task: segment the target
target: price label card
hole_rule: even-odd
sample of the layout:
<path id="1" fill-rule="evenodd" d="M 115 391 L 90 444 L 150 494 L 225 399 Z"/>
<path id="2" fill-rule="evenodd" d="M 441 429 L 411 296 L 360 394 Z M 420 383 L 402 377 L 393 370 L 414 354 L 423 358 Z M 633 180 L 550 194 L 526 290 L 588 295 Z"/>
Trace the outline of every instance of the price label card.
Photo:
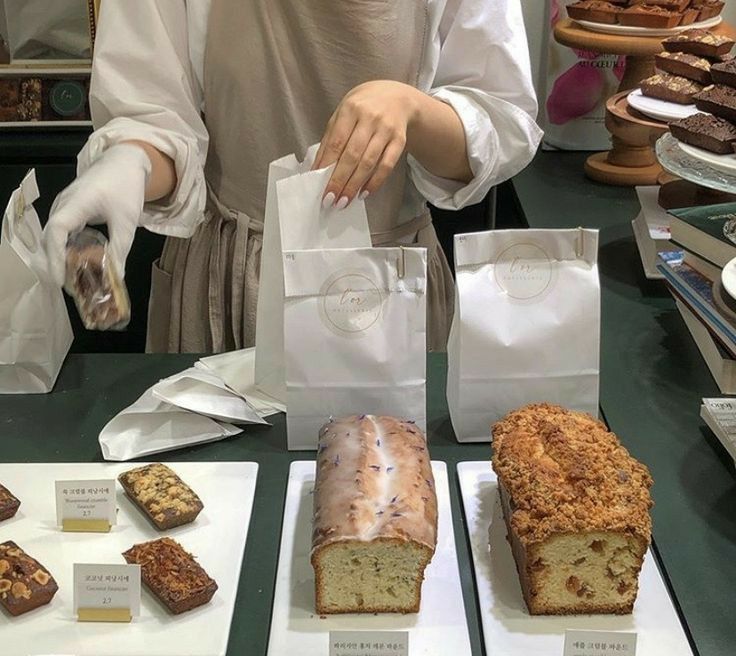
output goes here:
<path id="1" fill-rule="evenodd" d="M 107 526 L 107 530 L 116 523 L 116 508 L 115 497 L 116 493 L 115 480 L 93 480 L 55 481 L 56 495 L 57 524 L 68 530 L 83 530 L 85 524 L 101 523 Z M 73 525 L 79 528 L 67 529 L 67 525 Z"/>
<path id="2" fill-rule="evenodd" d="M 329 637 L 330 643 L 329 656 L 409 656 L 409 634 L 405 631 L 331 631 Z"/>
<path id="3" fill-rule="evenodd" d="M 74 564 L 74 612 L 82 619 L 88 619 L 92 621 L 127 621 L 140 614 L 141 588 L 141 569 L 139 565 L 105 564 Z"/>
<path id="4" fill-rule="evenodd" d="M 705 407 L 713 419 L 717 422 L 718 426 L 724 434 L 732 443 L 736 443 L 736 401 L 728 398 L 707 398 L 702 400 Z"/>
<path id="5" fill-rule="evenodd" d="M 590 631 L 566 630 L 563 656 L 635 656 L 636 652 L 637 634 L 605 631 Z"/>

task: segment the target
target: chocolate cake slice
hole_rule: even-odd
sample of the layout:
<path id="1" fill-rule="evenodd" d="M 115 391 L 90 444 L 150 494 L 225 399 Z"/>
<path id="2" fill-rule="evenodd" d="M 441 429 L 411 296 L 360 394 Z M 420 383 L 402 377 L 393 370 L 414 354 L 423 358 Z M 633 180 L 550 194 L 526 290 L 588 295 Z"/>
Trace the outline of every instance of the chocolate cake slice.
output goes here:
<path id="1" fill-rule="evenodd" d="M 20 506 L 20 502 L 7 488 L 0 484 L 0 521 L 3 521 L 12 518 L 17 512 Z"/>
<path id="2" fill-rule="evenodd" d="M 682 142 L 718 154 L 732 154 L 733 146 L 736 142 L 736 126 L 726 120 L 707 114 L 699 113 L 670 124 L 670 130 L 673 136 Z"/>
<path id="3" fill-rule="evenodd" d="M 734 46 L 734 40 L 722 35 L 718 35 L 703 29 L 693 28 L 667 38 L 661 42 L 665 50 L 671 52 L 682 52 L 700 56 L 713 58 L 728 54 Z"/>
<path id="4" fill-rule="evenodd" d="M 711 75 L 714 83 L 725 85 L 731 87 L 736 87 L 736 61 L 732 59 L 725 62 L 714 64 L 711 67 Z"/>
<path id="5" fill-rule="evenodd" d="M 668 102 L 685 105 L 692 104 L 694 95 L 703 90 L 703 85 L 683 77 L 664 73 L 659 73 L 646 79 L 641 82 L 641 91 L 643 95 Z"/>
<path id="6" fill-rule="evenodd" d="M 716 116 L 736 123 L 736 89 L 723 85 L 713 85 L 704 89 L 694 96 L 694 101 L 697 108 L 703 112 L 714 114 Z"/>
<path id="7" fill-rule="evenodd" d="M 708 59 L 694 55 L 685 53 L 673 53 L 665 51 L 656 55 L 655 60 L 655 66 L 659 71 L 686 78 L 702 84 L 706 85 L 711 83 L 711 69 L 712 65 Z"/>
<path id="8" fill-rule="evenodd" d="M 58 586 L 51 574 L 37 561 L 30 556 L 13 541 L 7 541 L 0 544 L 0 604 L 13 616 L 18 616 L 49 603 L 57 592 Z"/>

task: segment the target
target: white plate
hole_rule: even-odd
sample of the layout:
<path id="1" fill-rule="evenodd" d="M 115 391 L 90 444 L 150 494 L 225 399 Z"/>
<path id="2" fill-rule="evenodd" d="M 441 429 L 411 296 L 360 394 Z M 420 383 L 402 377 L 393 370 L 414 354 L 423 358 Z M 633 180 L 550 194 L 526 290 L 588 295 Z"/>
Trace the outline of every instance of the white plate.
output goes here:
<path id="1" fill-rule="evenodd" d="M 0 479 L 22 502 L 16 518 L 0 523 L 0 542 L 12 539 L 50 571 L 59 584 L 59 590 L 50 604 L 13 619 L 0 610 L 0 631 L 3 656 L 34 656 L 44 654 L 72 654 L 82 656 L 225 656 L 255 489 L 258 465 L 254 463 L 177 463 L 169 465 L 198 493 L 205 507 L 193 523 L 162 533 L 156 530 L 118 486 L 117 500 L 119 509 L 117 523 L 109 534 L 62 533 L 56 526 L 54 480 L 116 478 L 120 472 L 142 464 L 0 464 Z M 129 624 L 78 623 L 73 616 L 73 563 L 124 563 L 121 553 L 134 544 L 164 536 L 171 536 L 195 556 L 219 587 L 210 604 L 174 617 L 144 588 L 140 615 Z"/>
<path id="2" fill-rule="evenodd" d="M 488 461 L 459 463 L 457 468 L 473 558 L 483 632 L 487 653 L 508 656 L 545 656 L 562 653 L 566 629 L 636 632 L 638 636 L 637 653 L 649 656 L 692 656 L 692 651 L 651 553 L 647 553 L 640 578 L 640 590 L 633 614 L 627 616 L 605 615 L 570 616 L 530 616 L 525 606 L 511 550 L 506 538 L 506 529 L 502 514 L 496 479 Z"/>
<path id="3" fill-rule="evenodd" d="M 730 155 L 719 155 L 697 147 L 678 141 L 679 146 L 684 153 L 694 158 L 699 160 L 712 167 L 721 171 L 729 173 L 736 173 L 736 154 Z"/>
<path id="4" fill-rule="evenodd" d="M 320 617 L 314 610 L 314 578 L 310 560 L 312 524 L 312 491 L 315 479 L 315 462 L 298 461 L 291 464 L 286 499 L 268 652 L 268 656 L 282 656 L 294 654 L 301 656 L 327 656 L 329 649 L 329 631 L 340 630 L 358 631 L 385 630 L 409 631 L 411 656 L 428 656 L 438 654 L 438 645 L 442 645 L 441 654 L 469 655 L 471 651 L 454 541 L 446 465 L 441 462 L 432 462 L 438 504 L 439 526 L 437 549 L 425 572 L 420 613 L 407 615 L 387 614 L 351 614 Z"/>
<path id="5" fill-rule="evenodd" d="M 609 24 L 580 20 L 575 21 L 586 29 L 600 33 L 617 35 L 622 36 L 642 36 L 646 37 L 665 36 L 669 36 L 694 28 L 707 29 L 718 25 L 723 21 L 720 15 L 709 19 L 684 26 L 677 26 L 673 28 L 665 29 L 661 29 L 631 26 L 626 26 L 618 24 Z"/>
<path id="6" fill-rule="evenodd" d="M 732 298 L 736 299 L 736 257 L 726 264 L 722 271 L 721 280 L 723 286 L 725 290 Z"/>
<path id="7" fill-rule="evenodd" d="M 657 120 L 669 122 L 686 118 L 700 112 L 694 104 L 684 105 L 665 101 L 643 95 L 641 89 L 634 89 L 627 97 L 627 101 L 631 107 L 648 116 Z"/>

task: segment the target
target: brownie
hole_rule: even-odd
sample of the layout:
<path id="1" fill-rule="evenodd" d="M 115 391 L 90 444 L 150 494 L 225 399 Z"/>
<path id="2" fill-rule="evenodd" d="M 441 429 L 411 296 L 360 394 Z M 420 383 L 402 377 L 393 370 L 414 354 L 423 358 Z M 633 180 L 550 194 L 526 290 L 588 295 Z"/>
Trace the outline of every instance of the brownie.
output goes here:
<path id="1" fill-rule="evenodd" d="M 118 479 L 129 497 L 148 517 L 159 530 L 166 530 L 194 521 L 203 508 L 203 504 L 195 492 L 176 474 L 168 467 L 160 463 L 155 463 L 127 471 L 121 474 Z"/>
<path id="2" fill-rule="evenodd" d="M 703 29 L 693 28 L 667 38 L 662 43 L 665 50 L 671 52 L 682 52 L 707 57 L 718 57 L 729 53 L 735 42 L 731 39 L 722 35 L 718 35 Z"/>
<path id="3" fill-rule="evenodd" d="M 673 136 L 680 141 L 706 150 L 718 154 L 729 154 L 733 152 L 732 146 L 736 141 L 736 126 L 725 120 L 708 114 L 699 113 L 670 124 L 670 130 Z"/>
<path id="4" fill-rule="evenodd" d="M 680 22 L 680 26 L 691 25 L 699 20 L 700 10 L 693 8 L 689 8 L 680 13 L 682 17 Z"/>
<path id="5" fill-rule="evenodd" d="M 583 0 L 567 6 L 568 16 L 574 20 L 583 20 L 600 23 L 613 24 L 618 23 L 618 17 L 621 12 L 621 8 L 613 3 L 601 0 Z"/>
<path id="6" fill-rule="evenodd" d="M 683 105 L 692 104 L 694 95 L 702 90 L 703 86 L 698 83 L 680 76 L 672 75 L 665 73 L 658 73 L 640 82 L 641 92 L 645 96 Z"/>
<path id="7" fill-rule="evenodd" d="M 732 87 L 736 87 L 736 61 L 732 60 L 730 61 L 711 65 L 711 72 L 713 83 L 720 84 Z"/>
<path id="8" fill-rule="evenodd" d="M 666 51 L 656 55 L 655 60 L 655 65 L 658 70 L 688 79 L 706 85 L 711 83 L 711 64 L 707 59 L 686 53 L 671 53 Z"/>
<path id="9" fill-rule="evenodd" d="M 3 521 L 12 518 L 17 512 L 21 504 L 19 500 L 6 488 L 0 483 L 0 521 Z"/>
<path id="10" fill-rule="evenodd" d="M 693 0 L 692 5 L 693 8 L 699 10 L 698 21 L 708 20 L 721 14 L 725 5 L 725 3 L 721 0 Z"/>
<path id="11" fill-rule="evenodd" d="M 47 604 L 51 601 L 58 589 L 57 583 L 48 571 L 37 561 L 24 552 L 15 542 L 7 541 L 0 544 L 0 604 L 14 617 L 25 613 Z"/>
<path id="12" fill-rule="evenodd" d="M 154 595 L 174 614 L 179 614 L 205 604 L 209 602 L 218 588 L 217 584 L 184 548 L 174 540 L 166 537 L 133 546 L 122 555 L 128 563 L 141 565 L 142 580 Z"/>
<path id="13" fill-rule="evenodd" d="M 723 85 L 712 85 L 695 95 L 694 99 L 696 107 L 703 112 L 710 113 L 730 121 L 736 122 L 736 89 Z"/>
<path id="14" fill-rule="evenodd" d="M 618 15 L 619 24 L 627 26 L 663 29 L 668 29 L 679 25 L 682 17 L 681 14 L 677 13 L 656 5 L 638 4 L 630 7 L 620 12 Z"/>

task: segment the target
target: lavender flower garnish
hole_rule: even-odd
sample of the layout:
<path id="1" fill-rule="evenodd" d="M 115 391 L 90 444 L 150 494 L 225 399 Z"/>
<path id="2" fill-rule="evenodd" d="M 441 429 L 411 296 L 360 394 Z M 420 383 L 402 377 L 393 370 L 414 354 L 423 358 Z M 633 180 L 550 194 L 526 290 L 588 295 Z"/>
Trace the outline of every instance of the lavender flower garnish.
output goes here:
<path id="1" fill-rule="evenodd" d="M 362 421 L 363 420 L 367 417 L 365 416 L 367 415 L 363 414 L 358 417 L 358 420 Z"/>
<path id="2" fill-rule="evenodd" d="M 375 471 L 380 471 L 381 469 L 381 467 L 377 465 L 369 465 L 369 467 Z"/>
<path id="3" fill-rule="evenodd" d="M 376 445 L 377 447 L 381 447 L 381 442 L 380 438 L 376 440 Z"/>
<path id="4" fill-rule="evenodd" d="M 383 515 L 385 511 L 381 510 L 374 513 L 378 516 Z"/>
<path id="5" fill-rule="evenodd" d="M 393 512 L 391 515 L 391 517 L 398 517 L 402 516 L 402 513 L 398 512 Z"/>
<path id="6" fill-rule="evenodd" d="M 386 470 L 387 473 L 389 473 L 395 468 L 392 466 L 388 466 Z"/>
<path id="7" fill-rule="evenodd" d="M 429 479 L 425 479 L 426 482 L 430 489 L 433 489 L 433 485 L 431 481 Z"/>
<path id="8" fill-rule="evenodd" d="M 392 505 L 397 501 L 398 497 L 398 495 L 393 497 L 390 503 Z"/>

